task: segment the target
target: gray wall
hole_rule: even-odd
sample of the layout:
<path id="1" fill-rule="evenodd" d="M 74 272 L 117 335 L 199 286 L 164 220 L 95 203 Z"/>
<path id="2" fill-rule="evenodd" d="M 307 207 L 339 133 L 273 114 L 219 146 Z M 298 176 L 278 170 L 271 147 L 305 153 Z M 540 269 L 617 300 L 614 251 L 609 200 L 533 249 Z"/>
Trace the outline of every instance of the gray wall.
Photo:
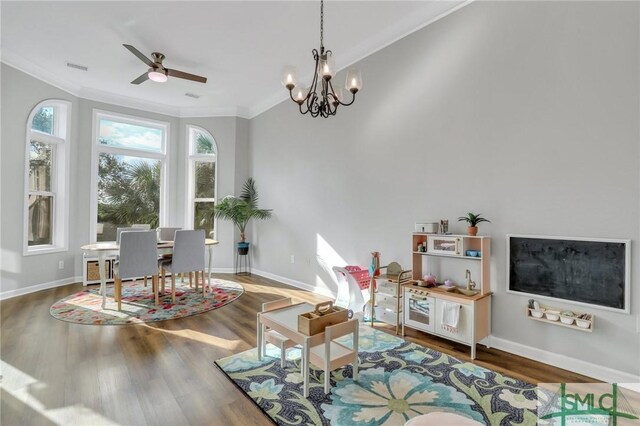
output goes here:
<path id="1" fill-rule="evenodd" d="M 168 223 L 182 226 L 185 218 L 186 166 L 187 144 L 186 125 L 193 124 L 208 130 L 215 138 L 219 151 L 218 194 L 222 196 L 235 193 L 237 177 L 245 178 L 248 168 L 246 160 L 248 143 L 247 120 L 234 117 L 200 118 L 179 118 L 78 98 L 11 67 L 3 63 L 1 69 L 2 111 L 1 202 L 2 214 L 0 218 L 2 257 L 0 276 L 1 292 L 6 292 L 81 276 L 82 268 L 80 246 L 89 242 L 92 128 L 93 110 L 97 109 L 168 122 L 170 126 L 169 137 L 169 165 L 170 169 Z M 72 101 L 71 133 L 69 251 L 43 255 L 23 256 L 23 189 L 26 121 L 33 107 L 41 101 L 54 98 Z M 230 223 L 219 221 L 218 237 L 222 244 L 215 248 L 214 268 L 227 269 L 233 267 L 233 243 L 236 232 Z M 240 154 L 236 153 L 236 127 L 241 127 Z M 62 271 L 58 269 L 58 260 L 65 260 L 65 267 Z M 236 162 L 240 162 L 240 173 L 236 169 Z"/>
<path id="2" fill-rule="evenodd" d="M 505 235 L 509 233 L 620 238 L 630 238 L 636 245 L 640 238 L 639 75 L 639 4 L 635 2 L 476 2 L 358 62 L 365 84 L 354 105 L 341 110 L 337 116 L 326 120 L 300 116 L 294 103 L 284 102 L 250 121 L 252 171 L 261 189 L 261 205 L 275 208 L 275 218 L 257 224 L 255 267 L 269 273 L 336 291 L 329 268 L 337 263 L 368 265 L 372 249 L 381 251 L 383 264 L 393 260 L 410 266 L 411 234 L 414 221 L 449 218 L 454 232 L 464 233 L 464 226 L 454 219 L 469 211 L 482 212 L 494 223 L 481 225 L 480 233 L 492 236 L 493 333 L 496 337 L 638 375 L 640 336 L 636 330 L 640 291 L 639 249 L 632 250 L 632 316 L 586 308 L 597 316 L 595 333 L 584 333 L 527 320 L 524 314 L 527 298 L 505 293 Z M 580 307 L 553 302 L 558 307 Z"/>
<path id="3" fill-rule="evenodd" d="M 1 64 L 1 131 L 2 155 L 0 159 L 1 189 L 0 205 L 2 212 L 0 225 L 1 231 L 1 262 L 0 281 L 3 291 L 12 290 L 22 287 L 66 279 L 75 275 L 74 251 L 30 256 L 23 256 L 24 175 L 26 132 L 27 119 L 32 109 L 40 102 L 47 99 L 60 99 L 72 102 L 71 121 L 77 123 L 80 116 L 79 100 L 70 94 L 31 77 L 11 67 Z M 78 247 L 81 240 L 79 230 L 74 224 L 85 219 L 77 209 L 71 208 L 69 212 L 69 247 Z M 78 126 L 72 126 L 70 136 L 71 144 L 69 165 L 79 163 L 78 134 Z M 70 171 L 69 201 L 71 206 L 75 206 L 79 201 L 79 197 L 74 188 L 74 183 L 78 181 L 77 170 L 72 167 Z M 65 267 L 62 271 L 57 268 L 59 260 L 65 260 Z"/>

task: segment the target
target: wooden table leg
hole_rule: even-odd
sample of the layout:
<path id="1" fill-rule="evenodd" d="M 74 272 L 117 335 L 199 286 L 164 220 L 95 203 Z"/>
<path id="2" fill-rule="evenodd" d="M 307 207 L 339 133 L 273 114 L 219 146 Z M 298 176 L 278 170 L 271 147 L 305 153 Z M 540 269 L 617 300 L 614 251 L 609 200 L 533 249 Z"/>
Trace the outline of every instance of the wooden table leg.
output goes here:
<path id="1" fill-rule="evenodd" d="M 258 360 L 262 360 L 263 352 L 262 354 L 263 348 L 262 341 L 264 337 L 263 333 L 262 332 L 262 326 L 260 317 L 260 313 L 258 313 L 257 316 L 257 323 L 256 321 L 257 327 L 257 354 Z"/>
<path id="2" fill-rule="evenodd" d="M 209 255 L 207 273 L 207 284 L 209 287 L 209 291 L 212 291 L 211 284 L 211 277 L 213 261 L 213 245 L 208 246 Z"/>
<path id="3" fill-rule="evenodd" d="M 310 354 L 309 339 L 305 337 L 303 348 L 303 394 L 304 398 L 309 398 L 309 362 Z"/>

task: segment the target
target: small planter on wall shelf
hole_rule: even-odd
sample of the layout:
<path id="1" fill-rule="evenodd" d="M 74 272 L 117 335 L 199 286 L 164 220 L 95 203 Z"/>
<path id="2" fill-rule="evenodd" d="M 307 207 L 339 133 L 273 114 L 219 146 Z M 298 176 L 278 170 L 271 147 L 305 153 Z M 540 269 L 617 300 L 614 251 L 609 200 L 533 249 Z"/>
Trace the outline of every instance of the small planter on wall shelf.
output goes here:
<path id="1" fill-rule="evenodd" d="M 468 227 L 467 230 L 469 236 L 476 236 L 478 231 L 478 227 L 476 226 L 471 226 L 473 227 Z"/>

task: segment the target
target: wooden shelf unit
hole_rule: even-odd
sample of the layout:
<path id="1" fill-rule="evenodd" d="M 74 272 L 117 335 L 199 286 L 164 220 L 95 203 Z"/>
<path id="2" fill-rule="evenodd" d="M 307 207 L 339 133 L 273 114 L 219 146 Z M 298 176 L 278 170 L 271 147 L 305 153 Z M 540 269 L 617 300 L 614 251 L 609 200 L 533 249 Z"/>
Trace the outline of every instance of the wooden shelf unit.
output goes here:
<path id="1" fill-rule="evenodd" d="M 529 307 L 527 305 L 526 313 L 528 318 L 538 321 L 552 324 L 585 332 L 592 332 L 595 324 L 595 315 L 588 313 L 572 311 L 576 316 L 573 324 L 565 324 L 561 322 L 561 319 L 554 321 L 547 319 L 543 313 L 543 318 L 537 318 L 532 315 Z M 579 327 L 576 322 L 581 314 L 586 314 L 590 315 L 590 320 L 583 320 L 589 322 L 589 327 L 587 328 Z M 565 311 L 568 309 L 561 309 L 553 307 L 545 306 L 540 306 L 541 309 L 558 311 L 559 312 Z"/>

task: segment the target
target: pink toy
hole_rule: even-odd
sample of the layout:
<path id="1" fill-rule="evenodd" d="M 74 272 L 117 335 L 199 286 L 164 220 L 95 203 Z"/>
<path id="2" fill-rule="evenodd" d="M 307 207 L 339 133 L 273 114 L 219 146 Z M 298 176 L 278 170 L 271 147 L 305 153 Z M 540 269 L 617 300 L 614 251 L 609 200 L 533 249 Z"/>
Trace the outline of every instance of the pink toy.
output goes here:
<path id="1" fill-rule="evenodd" d="M 369 271 L 358 266 L 350 266 L 340 267 L 336 266 L 332 268 L 336 276 L 338 284 L 338 292 L 334 305 L 350 309 L 350 317 L 354 316 L 359 319 L 364 320 L 364 315 L 365 305 L 370 301 L 370 294 L 371 278 Z"/>
<path id="2" fill-rule="evenodd" d="M 423 280 L 428 283 L 435 284 L 437 279 L 435 275 L 431 274 L 430 274 L 423 276 Z"/>

